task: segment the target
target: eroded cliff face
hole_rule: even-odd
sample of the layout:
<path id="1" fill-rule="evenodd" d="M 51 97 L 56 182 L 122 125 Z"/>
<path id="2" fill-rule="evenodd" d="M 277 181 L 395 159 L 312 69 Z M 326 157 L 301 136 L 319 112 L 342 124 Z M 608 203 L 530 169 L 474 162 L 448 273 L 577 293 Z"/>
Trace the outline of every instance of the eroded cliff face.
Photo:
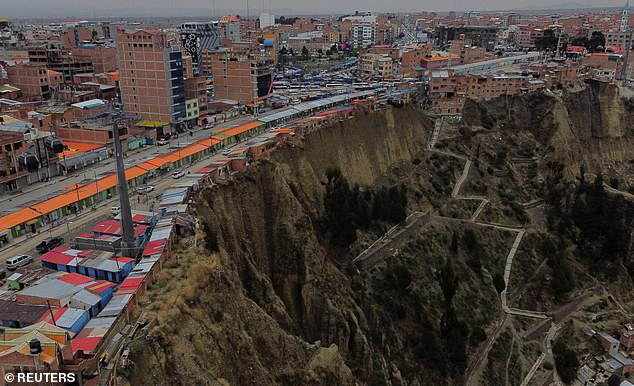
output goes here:
<path id="1" fill-rule="evenodd" d="M 589 81 L 584 88 L 573 91 L 567 91 L 560 97 L 543 93 L 532 93 L 527 95 L 499 97 L 488 101 L 468 101 L 465 106 L 464 119 L 467 125 L 499 130 L 530 133 L 534 139 L 544 147 L 545 161 L 561 161 L 565 166 L 566 174 L 569 179 L 578 174 L 582 166 L 588 171 L 595 172 L 604 171 L 611 166 L 634 158 L 634 102 L 631 91 L 619 89 L 615 86 L 595 81 Z"/>
<path id="2" fill-rule="evenodd" d="M 301 147 L 289 147 L 276 151 L 271 159 L 258 162 L 232 181 L 203 191 L 196 208 L 202 231 L 195 243 L 177 253 L 179 268 L 165 270 L 147 308 L 156 322 L 143 343 L 134 346 L 132 357 L 138 366 L 129 379 L 132 384 L 203 384 L 262 385 L 317 384 L 330 385 L 365 384 L 374 379 L 392 379 L 397 368 L 373 340 L 372 334 L 381 335 L 384 327 L 372 308 L 363 305 L 363 294 L 354 293 L 354 280 L 345 271 L 351 252 L 346 250 L 331 249 L 323 240 L 319 240 L 318 221 L 323 210 L 324 174 L 327 167 L 338 166 L 352 183 L 371 184 L 386 174 L 391 166 L 405 161 L 409 163 L 427 144 L 434 124 L 414 107 L 408 107 L 363 115 L 307 135 Z"/>

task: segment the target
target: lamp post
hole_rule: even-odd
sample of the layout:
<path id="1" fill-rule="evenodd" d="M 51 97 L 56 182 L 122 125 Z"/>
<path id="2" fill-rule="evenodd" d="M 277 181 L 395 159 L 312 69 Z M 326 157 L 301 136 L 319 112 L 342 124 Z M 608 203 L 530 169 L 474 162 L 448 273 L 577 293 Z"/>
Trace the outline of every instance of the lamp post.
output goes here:
<path id="1" fill-rule="evenodd" d="M 68 241 L 70 243 L 72 238 L 71 235 L 70 228 L 70 224 L 74 223 L 71 221 L 67 221 L 66 224 L 67 229 Z"/>
<path id="2" fill-rule="evenodd" d="M 98 181 L 96 173 L 96 170 L 93 169 L 94 177 L 95 177 L 96 195 L 97 200 L 95 201 L 99 202 L 101 201 L 100 198 L 100 194 L 98 186 Z"/>
<path id="3" fill-rule="evenodd" d="M 78 216 L 80 211 L 81 211 L 80 197 L 79 194 L 79 185 L 77 182 L 75 185 L 75 190 L 77 198 L 76 205 L 76 210 L 77 208 L 76 215 L 77 216 Z"/>

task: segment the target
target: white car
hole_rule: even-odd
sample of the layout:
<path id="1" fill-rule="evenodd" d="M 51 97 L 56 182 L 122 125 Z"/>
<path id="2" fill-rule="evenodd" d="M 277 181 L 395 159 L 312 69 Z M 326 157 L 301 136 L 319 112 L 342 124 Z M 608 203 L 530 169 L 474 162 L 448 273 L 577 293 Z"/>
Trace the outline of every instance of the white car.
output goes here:
<path id="1" fill-rule="evenodd" d="M 162 138 L 157 141 L 157 145 L 160 146 L 167 145 L 169 144 L 169 140 L 167 139 Z"/>
<path id="2" fill-rule="evenodd" d="M 116 217 L 120 212 L 121 210 L 119 206 L 112 206 L 111 209 L 111 214 Z"/>
<path id="3" fill-rule="evenodd" d="M 153 191 L 154 190 L 154 186 L 150 185 L 144 185 L 136 188 L 137 193 L 141 194 L 145 194 Z"/>
<path id="4" fill-rule="evenodd" d="M 181 177 L 185 176 L 185 172 L 184 172 L 181 170 L 177 170 L 172 173 L 172 177 L 175 179 L 181 178 Z"/>
<path id="5" fill-rule="evenodd" d="M 222 151 L 221 150 L 221 154 L 226 155 L 228 155 L 234 151 L 231 149 L 226 149 Z"/>
<path id="6" fill-rule="evenodd" d="M 18 268 L 29 264 L 33 262 L 33 258 L 31 256 L 25 255 L 17 255 L 10 258 L 6 261 L 6 265 L 8 270 L 14 270 Z"/>

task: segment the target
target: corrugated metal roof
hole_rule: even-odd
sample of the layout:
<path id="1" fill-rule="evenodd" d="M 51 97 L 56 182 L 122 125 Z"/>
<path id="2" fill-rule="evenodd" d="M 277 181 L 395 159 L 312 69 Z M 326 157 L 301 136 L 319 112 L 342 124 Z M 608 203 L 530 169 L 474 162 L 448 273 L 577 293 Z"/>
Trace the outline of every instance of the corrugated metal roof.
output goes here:
<path id="1" fill-rule="evenodd" d="M 71 300 L 72 299 L 88 305 L 93 306 L 97 304 L 101 301 L 101 297 L 90 292 L 86 290 L 81 290 L 81 291 L 72 296 Z"/>
<path id="2" fill-rule="evenodd" d="M 116 296 L 112 298 L 106 306 L 99 314 L 99 319 L 105 319 L 104 317 L 114 316 L 114 317 L 118 316 L 127 305 L 130 301 L 133 295 L 123 295 L 121 296 Z M 94 320 L 98 318 L 92 319 Z"/>
<path id="3" fill-rule="evenodd" d="M 19 294 L 29 296 L 52 299 L 62 299 L 70 297 L 81 290 L 82 288 L 59 280 L 55 279 L 41 282 L 33 286 L 26 288 L 19 292 Z"/>
<path id="4" fill-rule="evenodd" d="M 105 334 L 116 321 L 117 317 L 104 317 L 101 312 L 98 316 L 92 319 L 86 324 L 85 329 L 91 329 L 95 332 L 102 332 L 105 336 Z M 100 335 L 92 334 L 89 336 L 98 336 Z M 117 301 L 113 298 L 114 299 L 110 302 Z"/>
<path id="5" fill-rule="evenodd" d="M 56 320 L 56 325 L 63 328 L 68 329 L 72 328 L 78 320 L 82 318 L 87 312 L 87 311 L 81 309 L 71 308 L 67 308 L 65 312 Z"/>

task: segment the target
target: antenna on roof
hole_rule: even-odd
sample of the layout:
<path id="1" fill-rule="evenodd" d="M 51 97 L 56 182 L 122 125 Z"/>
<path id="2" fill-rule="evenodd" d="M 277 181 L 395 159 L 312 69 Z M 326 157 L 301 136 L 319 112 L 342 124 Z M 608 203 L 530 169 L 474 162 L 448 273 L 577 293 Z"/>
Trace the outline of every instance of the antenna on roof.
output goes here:
<path id="1" fill-rule="evenodd" d="M 49 300 L 46 300 L 46 301 L 51 318 L 53 325 L 57 327 L 54 315 L 52 311 L 52 309 Z"/>

